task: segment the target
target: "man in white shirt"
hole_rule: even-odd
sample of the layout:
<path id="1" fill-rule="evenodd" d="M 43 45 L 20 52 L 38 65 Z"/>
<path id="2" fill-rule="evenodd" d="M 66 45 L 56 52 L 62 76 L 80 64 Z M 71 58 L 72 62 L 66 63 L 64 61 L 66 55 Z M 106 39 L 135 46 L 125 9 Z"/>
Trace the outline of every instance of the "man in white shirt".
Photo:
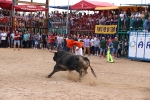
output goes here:
<path id="1" fill-rule="evenodd" d="M 57 40 L 57 51 L 61 50 L 62 48 L 63 37 L 59 34 L 58 33 Z"/>
<path id="2" fill-rule="evenodd" d="M 6 48 L 7 46 L 7 41 L 6 40 L 7 34 L 4 30 L 1 34 L 2 47 L 2 48 Z"/>

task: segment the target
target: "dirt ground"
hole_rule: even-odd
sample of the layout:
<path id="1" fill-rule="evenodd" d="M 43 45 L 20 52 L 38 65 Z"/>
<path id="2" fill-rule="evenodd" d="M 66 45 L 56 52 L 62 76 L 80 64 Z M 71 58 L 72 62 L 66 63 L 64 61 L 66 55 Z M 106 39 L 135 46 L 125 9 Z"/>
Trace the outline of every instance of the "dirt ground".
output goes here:
<path id="1" fill-rule="evenodd" d="M 13 49 L 0 49 L 0 100 L 150 100 L 150 63 L 147 62 L 133 61 L 126 59 L 119 59 L 114 62 L 116 63 L 107 63 L 105 58 L 99 58 L 95 56 L 90 56 L 91 65 L 95 71 L 97 75 L 98 79 L 95 79 L 89 68 L 88 71 L 88 75 L 84 76 L 80 82 L 75 82 L 78 78 L 78 73 L 74 71 L 70 74 L 69 72 L 60 72 L 56 73 L 50 78 L 45 78 L 53 69 L 54 64 L 56 63 L 52 60 L 53 54 L 45 50 L 23 49 L 20 51 L 13 51 Z"/>

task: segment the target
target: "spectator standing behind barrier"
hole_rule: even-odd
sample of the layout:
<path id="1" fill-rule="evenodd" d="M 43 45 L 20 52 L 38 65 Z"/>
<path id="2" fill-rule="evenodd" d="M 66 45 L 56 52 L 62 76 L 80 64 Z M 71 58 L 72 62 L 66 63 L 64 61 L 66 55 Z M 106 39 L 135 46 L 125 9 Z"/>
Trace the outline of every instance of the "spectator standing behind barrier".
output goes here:
<path id="1" fill-rule="evenodd" d="M 113 50 L 114 58 L 117 59 L 118 50 L 119 44 L 118 38 L 116 36 L 115 39 L 113 42 Z"/>
<path id="2" fill-rule="evenodd" d="M 126 29 L 128 24 L 128 16 L 126 12 L 127 11 L 124 11 L 124 15 L 123 24 L 123 28 Z"/>
<path id="3" fill-rule="evenodd" d="M 136 23 L 135 14 L 136 13 L 132 12 L 131 17 L 132 21 L 131 22 L 131 28 L 135 28 Z"/>
<path id="4" fill-rule="evenodd" d="M 55 37 L 51 32 L 50 35 L 48 36 L 48 40 L 49 48 L 48 46 L 50 53 L 52 51 L 54 47 Z"/>
<path id="5" fill-rule="evenodd" d="M 16 43 L 18 46 L 18 50 L 21 50 L 19 49 L 20 47 L 20 42 L 19 38 L 20 36 L 17 30 L 14 35 L 14 52 L 16 48 Z"/>
<path id="6" fill-rule="evenodd" d="M 91 46 L 90 49 L 92 55 L 96 54 L 95 53 L 95 49 L 94 51 L 95 46 L 94 48 L 95 45 L 94 44 L 95 39 L 94 41 L 94 36 L 92 36 L 92 39 L 90 41 Z"/>
<path id="7" fill-rule="evenodd" d="M 20 42 L 20 48 L 24 47 L 23 46 L 23 36 L 22 32 L 19 32 L 20 36 L 19 38 Z"/>
<path id="8" fill-rule="evenodd" d="M 11 48 L 13 48 L 14 40 L 14 35 L 15 31 L 14 31 L 10 34 L 11 42 Z"/>
<path id="9" fill-rule="evenodd" d="M 35 39 L 35 44 L 34 47 L 35 45 L 34 49 L 37 49 L 38 47 L 38 41 L 39 37 L 38 32 L 37 35 L 36 33 L 34 37 Z"/>
<path id="10" fill-rule="evenodd" d="M 23 36 L 23 42 L 24 48 L 27 48 L 28 42 L 28 34 L 25 32 Z"/>
<path id="11" fill-rule="evenodd" d="M 47 45 L 46 39 L 47 37 L 45 33 L 43 33 L 42 36 L 42 49 L 45 49 L 46 47 L 46 43 Z"/>
<path id="12" fill-rule="evenodd" d="M 41 45 L 41 37 L 40 33 L 37 33 L 38 39 L 38 43 L 37 48 L 39 48 L 40 50 L 41 46 L 40 43 Z"/>
<path id="13" fill-rule="evenodd" d="M 8 30 L 6 39 L 7 45 L 7 47 L 10 48 L 10 31 L 9 32 Z"/>
<path id="14" fill-rule="evenodd" d="M 138 11 L 135 16 L 136 16 L 136 22 L 137 20 L 136 28 L 142 28 L 142 18 L 140 13 Z"/>
<path id="15" fill-rule="evenodd" d="M 57 51 L 62 50 L 62 41 L 63 37 L 59 34 L 58 33 L 57 40 Z"/>
<path id="16" fill-rule="evenodd" d="M 89 57 L 90 55 L 90 40 L 87 35 L 86 38 L 84 40 L 84 56 L 86 54 L 86 50 L 87 50 Z"/>
<path id="17" fill-rule="evenodd" d="M 100 57 L 103 57 L 101 56 L 105 57 L 106 47 L 107 40 L 106 42 L 105 37 L 102 37 L 102 40 L 100 42 Z"/>
<path id="18" fill-rule="evenodd" d="M 94 47 L 95 55 L 98 56 L 99 54 L 100 42 L 99 38 L 97 36 L 96 39 L 94 42 Z"/>
<path id="19" fill-rule="evenodd" d="M 122 55 L 122 41 L 119 41 L 118 51 L 117 58 L 121 57 Z"/>
<path id="20" fill-rule="evenodd" d="M 147 27 L 147 31 L 150 32 L 150 17 L 148 18 Z"/>
<path id="21" fill-rule="evenodd" d="M 122 29 L 123 29 L 124 21 L 124 14 L 122 10 L 120 15 L 120 17 L 119 15 L 121 22 L 120 20 L 121 28 Z"/>
<path id="22" fill-rule="evenodd" d="M 32 40 L 31 47 L 34 48 L 35 46 L 35 42 L 34 33 L 31 33 L 31 42 Z"/>
<path id="23" fill-rule="evenodd" d="M 7 46 L 7 41 L 6 40 L 7 34 L 4 30 L 1 34 L 2 47 L 2 48 L 6 48 Z"/>
<path id="24" fill-rule="evenodd" d="M 29 31 L 28 36 L 28 48 L 31 48 L 32 44 L 31 37 L 31 33 Z"/>
<path id="25" fill-rule="evenodd" d="M 147 25 L 149 15 L 147 10 L 145 10 L 144 23 L 144 29 L 145 31 L 148 30 Z"/>
<path id="26" fill-rule="evenodd" d="M 63 49 L 64 51 L 68 51 L 66 44 L 67 46 L 66 38 L 67 40 L 67 35 L 65 33 L 63 40 L 64 38 L 63 42 L 64 40 L 63 45 Z"/>

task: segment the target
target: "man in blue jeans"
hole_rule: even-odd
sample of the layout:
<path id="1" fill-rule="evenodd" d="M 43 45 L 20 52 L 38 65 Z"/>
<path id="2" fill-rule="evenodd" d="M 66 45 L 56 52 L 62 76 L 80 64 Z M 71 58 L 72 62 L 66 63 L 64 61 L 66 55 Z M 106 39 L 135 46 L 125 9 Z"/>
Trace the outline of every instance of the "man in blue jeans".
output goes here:
<path id="1" fill-rule="evenodd" d="M 110 49 L 110 53 L 112 56 L 113 52 L 113 43 L 111 39 L 107 40 L 109 41 L 109 44 L 108 45 Z"/>
<path id="2" fill-rule="evenodd" d="M 115 58 L 117 59 L 118 50 L 119 42 L 117 37 L 115 37 L 115 40 L 113 42 L 113 53 Z"/>

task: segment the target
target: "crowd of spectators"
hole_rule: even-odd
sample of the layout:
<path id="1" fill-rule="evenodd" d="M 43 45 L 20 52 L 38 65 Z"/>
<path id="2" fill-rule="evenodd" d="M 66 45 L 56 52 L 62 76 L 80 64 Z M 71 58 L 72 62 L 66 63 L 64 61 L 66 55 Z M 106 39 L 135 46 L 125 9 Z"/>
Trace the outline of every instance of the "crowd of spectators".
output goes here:
<path id="1" fill-rule="evenodd" d="M 29 14 L 19 12 L 15 12 L 14 16 L 13 17 L 13 21 L 14 25 L 13 25 L 16 31 L 17 30 L 21 28 L 30 27 L 45 28 L 46 28 L 47 23 L 46 19 L 45 14 L 41 13 L 43 12 L 27 13 Z M 0 12 L 0 26 L 5 26 L 3 25 L 7 26 L 11 26 L 12 20 L 10 14 L 11 13 L 7 10 L 5 10 L 1 9 Z"/>
<path id="2" fill-rule="evenodd" d="M 116 36 L 113 40 L 110 36 L 106 39 L 105 37 L 99 38 L 98 35 L 83 35 L 79 34 L 77 35 L 69 34 L 71 35 L 61 34 L 57 34 L 47 33 L 49 34 L 42 33 L 41 35 L 38 33 L 36 34 L 28 32 L 14 31 L 11 34 L 10 31 L 6 31 L 0 30 L 0 47 L 3 48 L 14 48 L 19 47 L 18 50 L 20 50 L 20 48 L 27 48 L 40 49 L 44 49 L 50 51 L 50 52 L 55 49 L 56 50 L 64 50 L 72 53 L 76 53 L 74 49 L 69 49 L 67 46 L 66 38 L 67 39 L 72 39 L 76 41 L 81 41 L 81 39 L 84 43 L 83 48 L 82 48 L 84 52 L 83 51 L 84 56 L 85 54 L 98 56 L 99 57 L 105 57 L 106 55 L 107 47 L 109 44 L 112 49 L 111 48 L 111 53 L 116 57 L 126 56 L 127 52 L 127 47 L 128 45 L 126 40 L 119 41 L 117 37 Z M 110 44 L 111 42 L 111 46 Z M 115 42 L 116 41 L 118 42 Z"/>
<path id="3" fill-rule="evenodd" d="M 131 11 L 131 13 L 126 11 L 121 11 L 121 13 L 119 14 L 113 12 L 108 14 L 109 13 L 101 12 L 92 14 L 80 13 L 77 14 L 73 13 L 69 13 L 69 21 L 70 29 L 79 30 L 94 30 L 94 26 L 97 25 L 114 25 L 118 24 L 118 21 L 120 21 L 120 28 L 122 29 L 129 30 L 130 28 L 137 29 L 142 29 L 144 25 L 144 30 L 149 31 L 150 31 L 150 21 L 149 14 L 147 10 L 144 11 L 140 12 Z M 21 35 L 20 40 L 20 47 L 27 48 L 34 48 L 36 49 L 40 48 L 41 45 L 44 38 L 42 38 L 43 36 L 43 34 L 45 34 L 45 40 L 43 48 L 46 47 L 49 49 L 48 42 L 48 38 L 49 34 L 46 33 L 31 33 L 27 31 L 23 32 L 24 31 L 20 31 L 17 33 Z M 14 16 L 15 18 L 15 23 L 16 29 L 14 30 L 17 30 L 17 26 L 19 28 L 24 28 L 29 25 L 30 27 L 30 22 L 32 22 L 32 25 L 36 27 L 40 22 L 40 26 L 43 27 L 44 25 L 45 15 L 39 12 L 30 14 L 27 15 L 23 13 L 21 14 L 17 12 L 16 12 Z M 66 26 L 67 18 L 67 12 L 63 12 L 61 13 L 57 11 L 56 11 L 49 13 L 49 18 L 48 25 L 49 23 L 49 28 L 56 28 L 58 29 L 63 28 Z M 6 30 L 7 31 L 2 30 L 1 33 L 5 33 L 7 34 L 5 43 L 3 40 L 4 38 L 1 37 L 1 47 L 13 47 L 14 42 L 12 42 L 12 35 L 10 35 L 16 32 L 9 33 L 11 32 Z M 125 43 L 129 40 L 121 38 L 119 40 L 121 44 L 123 41 L 124 46 L 123 47 L 123 53 L 126 52 L 127 54 L 127 43 Z M 114 35 L 113 37 L 108 35 L 103 35 L 102 37 L 98 36 L 98 37 L 101 41 L 103 36 L 106 40 L 110 39 L 114 39 Z M 9 12 L 7 11 L 1 11 L 0 14 L 1 18 L 4 16 L 9 16 Z M 60 34 L 55 32 L 55 43 L 54 47 L 57 47 L 57 39 L 56 37 L 58 37 L 56 34 Z M 59 48 L 63 49 L 65 46 L 63 41 L 61 46 L 60 44 L 59 47 L 57 49 Z M 84 37 L 85 39 L 85 36 L 81 34 L 80 33 L 80 37 L 78 35 L 78 38 L 83 38 Z M 91 35 L 86 34 L 90 40 L 94 33 Z M 59 35 L 63 37 L 63 39 L 66 37 L 63 33 Z M 38 41 L 36 42 L 35 43 L 36 37 L 35 39 L 36 35 L 38 37 Z M 90 50 L 90 53 L 92 53 L 92 50 Z M 24 38 L 24 36 L 27 37 L 29 38 Z M 28 34 L 28 36 L 25 35 Z M 7 40 L 7 44 L 6 42 Z"/>
<path id="4" fill-rule="evenodd" d="M 120 26 L 116 28 L 119 28 L 121 30 L 127 30 L 127 31 L 131 29 L 138 30 L 143 30 L 143 29 L 147 31 L 150 30 L 149 27 L 150 26 L 148 22 L 149 14 L 147 10 L 143 11 L 136 11 L 129 10 L 125 11 L 121 11 L 120 13 L 118 12 L 112 12 L 114 11 L 107 13 L 109 12 L 101 12 L 92 14 L 80 13 L 77 14 L 72 12 L 70 13 L 69 14 L 69 25 L 71 30 L 94 30 L 96 24 L 97 25 L 118 25 Z M 55 11 L 48 14 L 50 15 L 49 18 L 50 19 L 49 21 L 50 27 L 48 28 L 63 28 L 61 27 L 66 26 L 67 15 L 66 12 L 61 12 Z M 119 21 L 119 25 L 118 23 Z"/>
<path id="5" fill-rule="evenodd" d="M 73 12 L 70 12 L 68 18 L 69 16 L 69 20 L 68 23 L 70 27 L 70 29 L 75 30 L 94 30 L 95 25 L 117 25 L 119 20 L 120 24 L 119 28 L 129 30 L 130 28 L 137 29 L 143 29 L 143 28 L 148 31 L 148 19 L 149 15 L 147 10 L 144 11 L 139 12 L 135 11 L 121 11 L 120 14 L 116 11 L 116 12 L 111 11 L 108 13 L 107 11 L 103 12 L 95 13 L 94 14 L 80 13 L 80 12 L 77 14 Z M 48 28 L 55 28 L 57 29 L 66 27 L 67 17 L 67 12 L 65 12 L 53 11 L 49 13 L 49 19 L 47 22 L 45 16 L 42 12 L 28 13 L 28 14 L 17 12 L 14 15 L 14 22 L 15 30 L 19 28 L 23 28 L 28 27 L 32 24 L 32 27 L 36 27 L 41 28 L 46 26 L 46 24 L 48 24 Z M 0 13 L 0 25 L 11 25 L 11 23 L 10 12 L 7 10 L 2 10 L 1 8 Z"/>
<path id="6" fill-rule="evenodd" d="M 0 25 L 5 25 L 10 26 L 11 25 L 11 21 L 10 12 L 8 10 L 4 10 L 0 9 Z"/>

